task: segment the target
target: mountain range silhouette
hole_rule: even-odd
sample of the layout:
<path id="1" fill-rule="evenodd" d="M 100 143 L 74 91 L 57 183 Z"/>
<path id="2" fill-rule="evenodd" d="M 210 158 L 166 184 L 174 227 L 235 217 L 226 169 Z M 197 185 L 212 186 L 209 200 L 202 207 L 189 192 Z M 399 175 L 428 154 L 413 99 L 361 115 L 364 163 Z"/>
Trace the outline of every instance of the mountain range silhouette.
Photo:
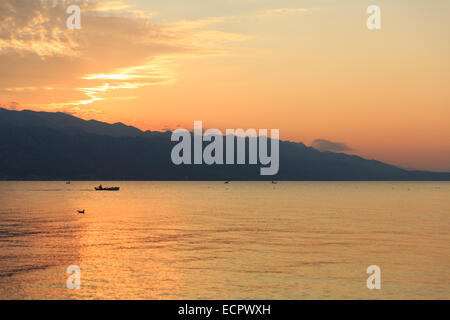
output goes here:
<path id="1" fill-rule="evenodd" d="M 171 132 L 145 131 L 120 123 L 110 124 L 94 120 L 87 121 L 65 113 L 38 112 L 26 110 L 22 111 L 9 110 L 0 108 L 0 180 L 194 180 L 268 180 L 373 181 L 391 180 L 420 181 L 450 181 L 450 173 L 406 170 L 381 162 L 343 153 L 322 152 L 301 143 L 280 141 L 280 169 L 276 176 L 263 176 L 259 174 L 260 165 L 173 165 L 170 155 L 172 148 L 176 143 L 170 140 Z"/>

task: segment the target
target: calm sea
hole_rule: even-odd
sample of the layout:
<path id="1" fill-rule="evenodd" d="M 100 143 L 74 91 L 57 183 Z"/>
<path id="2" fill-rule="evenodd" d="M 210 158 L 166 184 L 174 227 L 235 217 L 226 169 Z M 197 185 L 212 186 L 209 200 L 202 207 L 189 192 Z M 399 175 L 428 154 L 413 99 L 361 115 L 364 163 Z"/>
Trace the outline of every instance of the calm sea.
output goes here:
<path id="1" fill-rule="evenodd" d="M 267 182 L 113 182 L 102 182 L 103 186 L 119 185 L 120 192 L 96 192 L 92 188 L 100 182 L 75 182 L 68 185 L 63 182 L 0 182 L 0 299 L 324 299 L 387 299 L 402 298 L 411 299 L 450 298 L 450 182 L 281 182 L 274 184 Z M 66 270 L 71 264 L 81 267 L 81 290 L 66 289 Z M 369 290 L 366 286 L 366 268 L 377 264 L 381 269 L 381 290 Z M 85 209 L 84 216 L 76 212 Z"/>

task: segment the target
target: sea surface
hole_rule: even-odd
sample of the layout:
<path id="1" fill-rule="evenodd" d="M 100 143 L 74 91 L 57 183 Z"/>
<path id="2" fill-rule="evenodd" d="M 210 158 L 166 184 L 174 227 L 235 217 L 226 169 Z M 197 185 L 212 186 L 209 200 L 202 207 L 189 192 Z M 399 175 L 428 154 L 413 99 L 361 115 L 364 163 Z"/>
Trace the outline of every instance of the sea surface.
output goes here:
<path id="1" fill-rule="evenodd" d="M 0 182 L 0 299 L 329 299 L 450 299 L 450 182 L 280 182 L 276 185 L 269 182 L 103 182 L 73 182 L 69 184 L 62 182 Z M 366 267 L 377 264 L 381 270 L 381 290 L 368 290 Z M 67 269 L 71 264 L 81 268 L 81 288 L 71 290 L 66 287 Z M 120 192 L 93 191 L 93 187 L 100 183 L 104 186 L 121 186 Z M 76 212 L 85 209 L 85 215 Z"/>

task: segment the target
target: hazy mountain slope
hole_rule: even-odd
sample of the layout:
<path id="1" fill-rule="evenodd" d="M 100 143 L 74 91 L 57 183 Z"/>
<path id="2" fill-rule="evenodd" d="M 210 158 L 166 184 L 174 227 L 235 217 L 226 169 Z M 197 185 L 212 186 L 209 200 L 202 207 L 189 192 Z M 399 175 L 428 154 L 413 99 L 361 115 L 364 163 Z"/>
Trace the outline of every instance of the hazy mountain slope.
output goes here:
<path id="1" fill-rule="evenodd" d="M 62 131 L 66 133 L 90 133 L 117 137 L 124 136 L 135 137 L 145 134 L 141 130 L 121 123 L 110 124 L 94 120 L 86 121 L 68 114 L 59 112 L 55 113 L 45 112 L 36 112 L 27 110 L 21 111 L 13 111 L 0 108 L 0 125 L 13 125 L 21 127 L 47 127 Z"/>

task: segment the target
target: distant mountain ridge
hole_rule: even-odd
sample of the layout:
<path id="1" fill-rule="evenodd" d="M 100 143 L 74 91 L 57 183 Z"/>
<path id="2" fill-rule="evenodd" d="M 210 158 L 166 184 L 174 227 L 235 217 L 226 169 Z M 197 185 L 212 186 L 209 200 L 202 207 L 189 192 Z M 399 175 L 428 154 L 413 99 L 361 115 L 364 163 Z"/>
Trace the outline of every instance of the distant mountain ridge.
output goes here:
<path id="1" fill-rule="evenodd" d="M 87 133 L 105 135 L 115 137 L 136 137 L 151 133 L 151 131 L 144 132 L 134 127 L 126 125 L 120 122 L 111 124 L 95 120 L 84 120 L 66 113 L 58 112 L 39 112 L 27 110 L 17 111 L 0 108 L 0 125 L 12 125 L 20 127 L 45 127 L 57 129 L 69 134 Z"/>
<path id="2" fill-rule="evenodd" d="M 0 108 L 0 179 L 7 180 L 23 179 L 36 180 L 213 180 L 441 180 L 450 181 L 450 173 L 441 173 L 422 171 L 410 171 L 374 160 L 368 160 L 357 156 L 340 153 L 322 152 L 301 143 L 280 141 L 280 170 L 276 176 L 259 176 L 260 165 L 174 165 L 171 161 L 170 154 L 175 142 L 170 141 L 171 133 L 144 131 L 120 123 L 110 124 L 94 120 L 87 121 L 64 113 L 57 113 L 26 111 L 15 111 Z"/>

